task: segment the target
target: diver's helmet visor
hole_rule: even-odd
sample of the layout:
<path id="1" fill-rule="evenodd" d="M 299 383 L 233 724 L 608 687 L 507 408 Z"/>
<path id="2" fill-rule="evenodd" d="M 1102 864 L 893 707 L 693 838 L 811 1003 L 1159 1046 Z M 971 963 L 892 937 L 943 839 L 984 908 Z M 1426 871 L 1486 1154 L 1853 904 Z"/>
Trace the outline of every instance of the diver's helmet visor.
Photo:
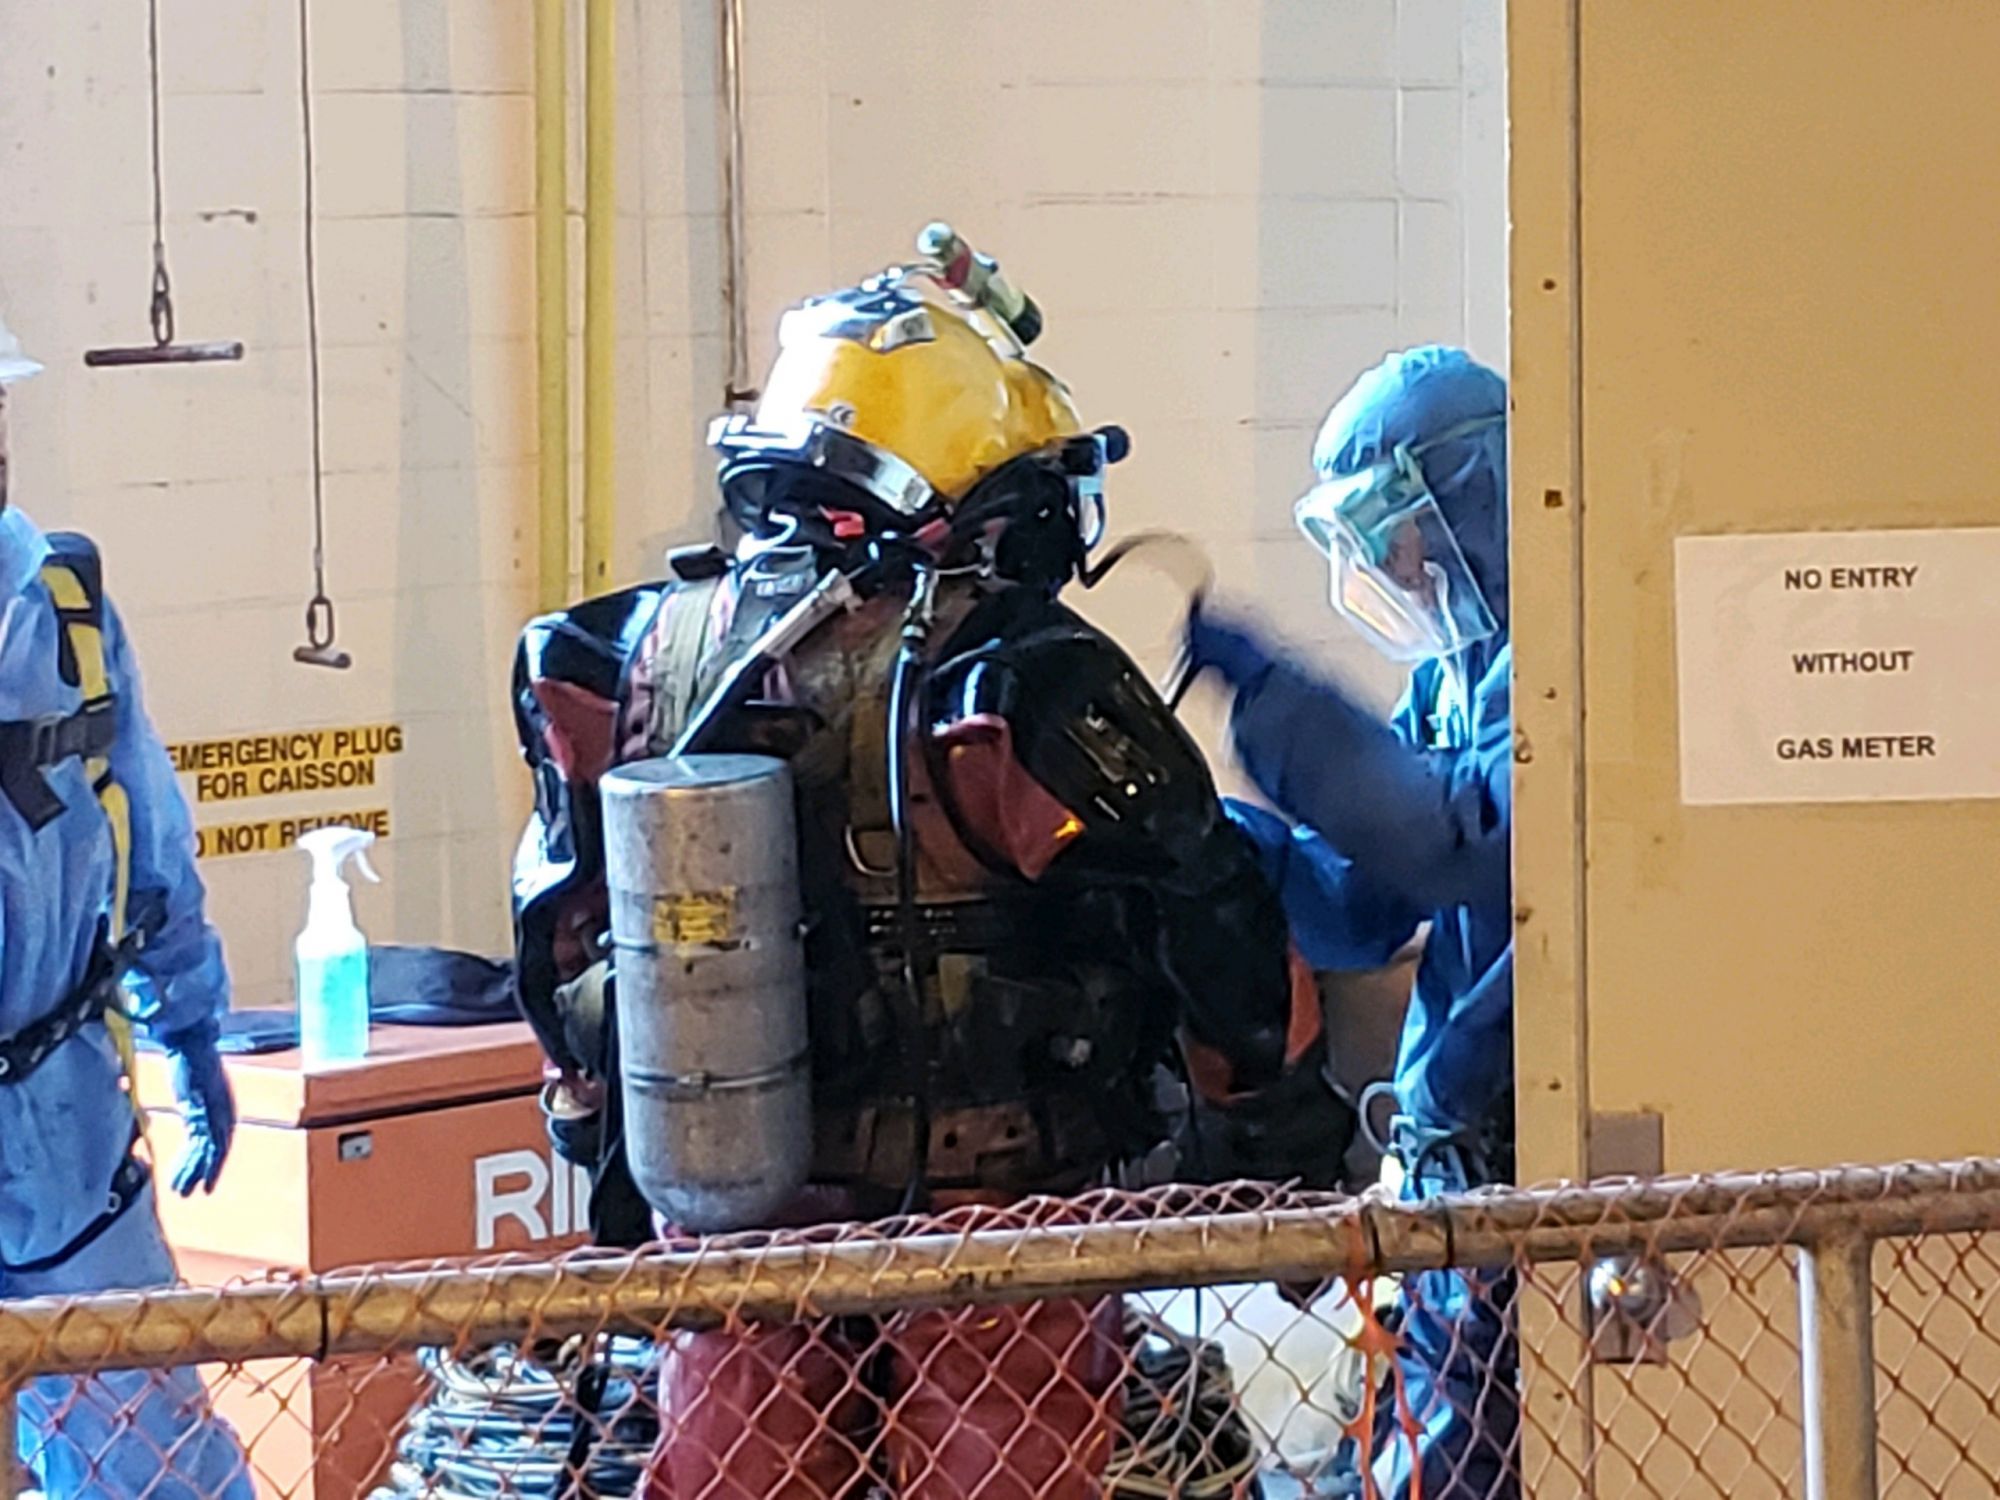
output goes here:
<path id="1" fill-rule="evenodd" d="M 939 498 L 931 486 L 909 463 L 816 413 L 809 413 L 783 426 L 760 426 L 755 419 L 735 413 L 716 418 L 710 427 L 709 444 L 728 462 L 786 463 L 820 471 L 854 485 L 899 515 L 915 516 L 927 510 Z"/>
<path id="2" fill-rule="evenodd" d="M 1393 660 L 1415 661 L 1452 655 L 1496 634 L 1499 626 L 1415 459 L 1408 450 L 1399 448 L 1391 460 L 1352 475 L 1328 479 L 1313 487 L 1294 506 L 1300 530 L 1330 560 L 1332 605 L 1375 647 Z"/>

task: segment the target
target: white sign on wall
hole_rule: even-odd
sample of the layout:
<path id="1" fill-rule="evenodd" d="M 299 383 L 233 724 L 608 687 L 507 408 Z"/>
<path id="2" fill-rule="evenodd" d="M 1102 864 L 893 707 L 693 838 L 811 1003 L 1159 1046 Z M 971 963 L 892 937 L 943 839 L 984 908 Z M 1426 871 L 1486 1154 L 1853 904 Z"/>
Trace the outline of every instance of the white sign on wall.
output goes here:
<path id="1" fill-rule="evenodd" d="M 1682 800 L 1689 805 L 2000 797 L 2000 528 L 1680 537 L 1675 543 Z"/>

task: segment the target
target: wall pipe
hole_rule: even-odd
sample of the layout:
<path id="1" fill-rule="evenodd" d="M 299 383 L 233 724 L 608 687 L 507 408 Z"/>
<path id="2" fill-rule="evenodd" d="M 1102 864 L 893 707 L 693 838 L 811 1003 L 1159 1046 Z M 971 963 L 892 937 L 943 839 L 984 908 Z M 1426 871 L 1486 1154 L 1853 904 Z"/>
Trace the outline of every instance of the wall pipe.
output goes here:
<path id="1" fill-rule="evenodd" d="M 615 509 L 615 326 L 616 91 L 614 38 L 615 0 L 586 0 L 586 139 L 584 389 L 583 586 L 586 596 L 610 589 Z"/>
<path id="2" fill-rule="evenodd" d="M 734 408 L 753 402 L 756 394 L 751 384 L 746 296 L 745 164 L 742 48 L 744 17 L 742 0 L 720 0 L 721 125 L 722 129 L 721 162 L 724 250 L 723 262 L 726 346 L 724 405 Z"/>
<path id="3" fill-rule="evenodd" d="M 559 608 L 569 596 L 569 415 L 567 183 L 567 0 L 535 0 L 534 23 L 536 377 L 537 381 L 538 605 L 543 612 Z"/>

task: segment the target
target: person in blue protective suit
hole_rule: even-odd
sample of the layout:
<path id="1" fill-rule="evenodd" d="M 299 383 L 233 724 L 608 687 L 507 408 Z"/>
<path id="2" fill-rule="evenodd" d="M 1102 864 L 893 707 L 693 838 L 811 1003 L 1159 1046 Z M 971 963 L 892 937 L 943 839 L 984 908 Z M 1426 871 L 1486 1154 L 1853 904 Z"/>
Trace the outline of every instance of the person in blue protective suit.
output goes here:
<path id="1" fill-rule="evenodd" d="M 1237 618 L 1199 603 L 1189 623 L 1189 664 L 1221 675 L 1233 690 L 1232 737 L 1250 778 L 1282 816 L 1240 804 L 1230 810 L 1259 843 L 1308 963 L 1332 971 L 1380 967 L 1429 924 L 1395 1064 L 1390 1154 L 1400 1166 L 1404 1196 L 1425 1197 L 1512 1178 L 1511 714 L 1503 380 L 1456 349 L 1424 348 L 1395 355 L 1363 376 L 1326 418 L 1312 455 L 1319 482 L 1296 504 L 1300 529 L 1330 560 L 1334 608 L 1381 651 L 1414 665 L 1404 700 L 1388 723 Z M 1440 1272 L 1413 1277 L 1400 1290 L 1400 1355 L 1374 1442 L 1374 1476 L 1385 1497 L 1412 1494 L 1418 1454 L 1425 1500 L 1517 1495 L 1515 1441 L 1519 1420 L 1511 1280 Z"/>
<path id="2" fill-rule="evenodd" d="M 156 1216 L 149 1171 L 138 1158 L 139 1120 L 124 1083 L 131 1024 L 145 1025 L 170 1053 L 189 1143 L 173 1183 L 183 1195 L 217 1182 L 233 1129 L 233 1104 L 215 1041 L 229 991 L 218 937 L 205 919 L 191 821 L 168 757 L 143 710 L 136 667 L 117 616 L 103 596 L 95 551 L 80 537 L 46 536 L 7 502 L 6 387 L 39 371 L 0 322 L 0 1299 L 62 1296 L 172 1284 L 176 1272 Z M 43 1494 L 169 1500 L 250 1500 L 246 1458 L 233 1433 L 214 1416 L 197 1372 L 182 1370 L 36 1378 L 20 1392 L 17 1452 Z"/>

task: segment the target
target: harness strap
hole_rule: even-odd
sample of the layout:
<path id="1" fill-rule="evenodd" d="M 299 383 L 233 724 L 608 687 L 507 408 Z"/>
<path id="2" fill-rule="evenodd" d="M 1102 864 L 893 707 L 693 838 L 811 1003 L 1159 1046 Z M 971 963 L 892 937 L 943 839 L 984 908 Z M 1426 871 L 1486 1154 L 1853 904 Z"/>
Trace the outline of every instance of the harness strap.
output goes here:
<path id="1" fill-rule="evenodd" d="M 47 782 L 45 771 L 73 757 L 94 758 L 107 756 L 115 734 L 115 705 L 109 697 L 87 703 L 74 714 L 0 723 L 0 791 L 34 831 L 40 830 L 66 810 L 63 803 Z"/>
<path id="2" fill-rule="evenodd" d="M 59 1006 L 13 1035 L 0 1040 L 0 1086 L 24 1083 L 61 1045 L 116 1008 L 122 955 L 104 941 L 102 931 L 82 982 Z"/>
<path id="3" fill-rule="evenodd" d="M 19 1081 L 47 1056 L 24 1040 L 45 1028 L 53 1038 L 50 1049 L 99 1017 L 106 1023 L 128 1082 L 136 1077 L 132 1027 L 117 990 L 117 978 L 143 942 L 143 932 L 127 932 L 131 861 L 131 815 L 128 795 L 113 774 L 110 756 L 116 737 L 118 703 L 110 682 L 104 642 L 105 604 L 100 557 L 90 539 L 74 533 L 51 533 L 48 539 L 51 551 L 39 574 L 60 626 L 57 667 L 62 681 L 80 693 L 82 704 L 73 714 L 0 724 L 0 791 L 32 829 L 39 831 L 67 809 L 48 781 L 46 771 L 74 757 L 80 759 L 107 824 L 113 848 L 113 888 L 96 955 L 77 993 L 54 1014 L 0 1045 L 0 1059 L 13 1062 L 6 1081 Z M 109 954 L 109 974 L 100 973 L 100 957 Z"/>
<path id="4" fill-rule="evenodd" d="M 85 769 L 111 829 L 114 851 L 114 888 L 108 940 L 115 946 L 125 941 L 130 879 L 131 834 L 129 800 L 112 774 L 109 753 L 115 738 L 117 703 L 110 683 L 104 646 L 104 596 L 100 562 L 94 546 L 85 538 L 67 532 L 51 535 L 52 554 L 41 573 L 62 629 L 60 670 L 65 681 L 79 689 L 84 701 L 77 715 L 87 726 L 77 737 L 73 752 L 84 757 Z"/>
<path id="5" fill-rule="evenodd" d="M 724 580 L 723 576 L 679 583 L 668 595 L 663 605 L 666 615 L 655 667 L 654 704 L 648 731 L 652 744 L 669 746 L 678 738 L 693 707 L 715 598 Z"/>
<path id="6" fill-rule="evenodd" d="M 110 1231 L 144 1192 L 152 1180 L 150 1170 L 136 1155 L 139 1133 L 135 1128 L 131 1147 L 114 1175 L 105 1209 L 66 1244 L 50 1254 L 23 1262 L 0 1262 L 0 1273 L 11 1275 L 33 1275 L 56 1269 L 80 1254 Z"/>

